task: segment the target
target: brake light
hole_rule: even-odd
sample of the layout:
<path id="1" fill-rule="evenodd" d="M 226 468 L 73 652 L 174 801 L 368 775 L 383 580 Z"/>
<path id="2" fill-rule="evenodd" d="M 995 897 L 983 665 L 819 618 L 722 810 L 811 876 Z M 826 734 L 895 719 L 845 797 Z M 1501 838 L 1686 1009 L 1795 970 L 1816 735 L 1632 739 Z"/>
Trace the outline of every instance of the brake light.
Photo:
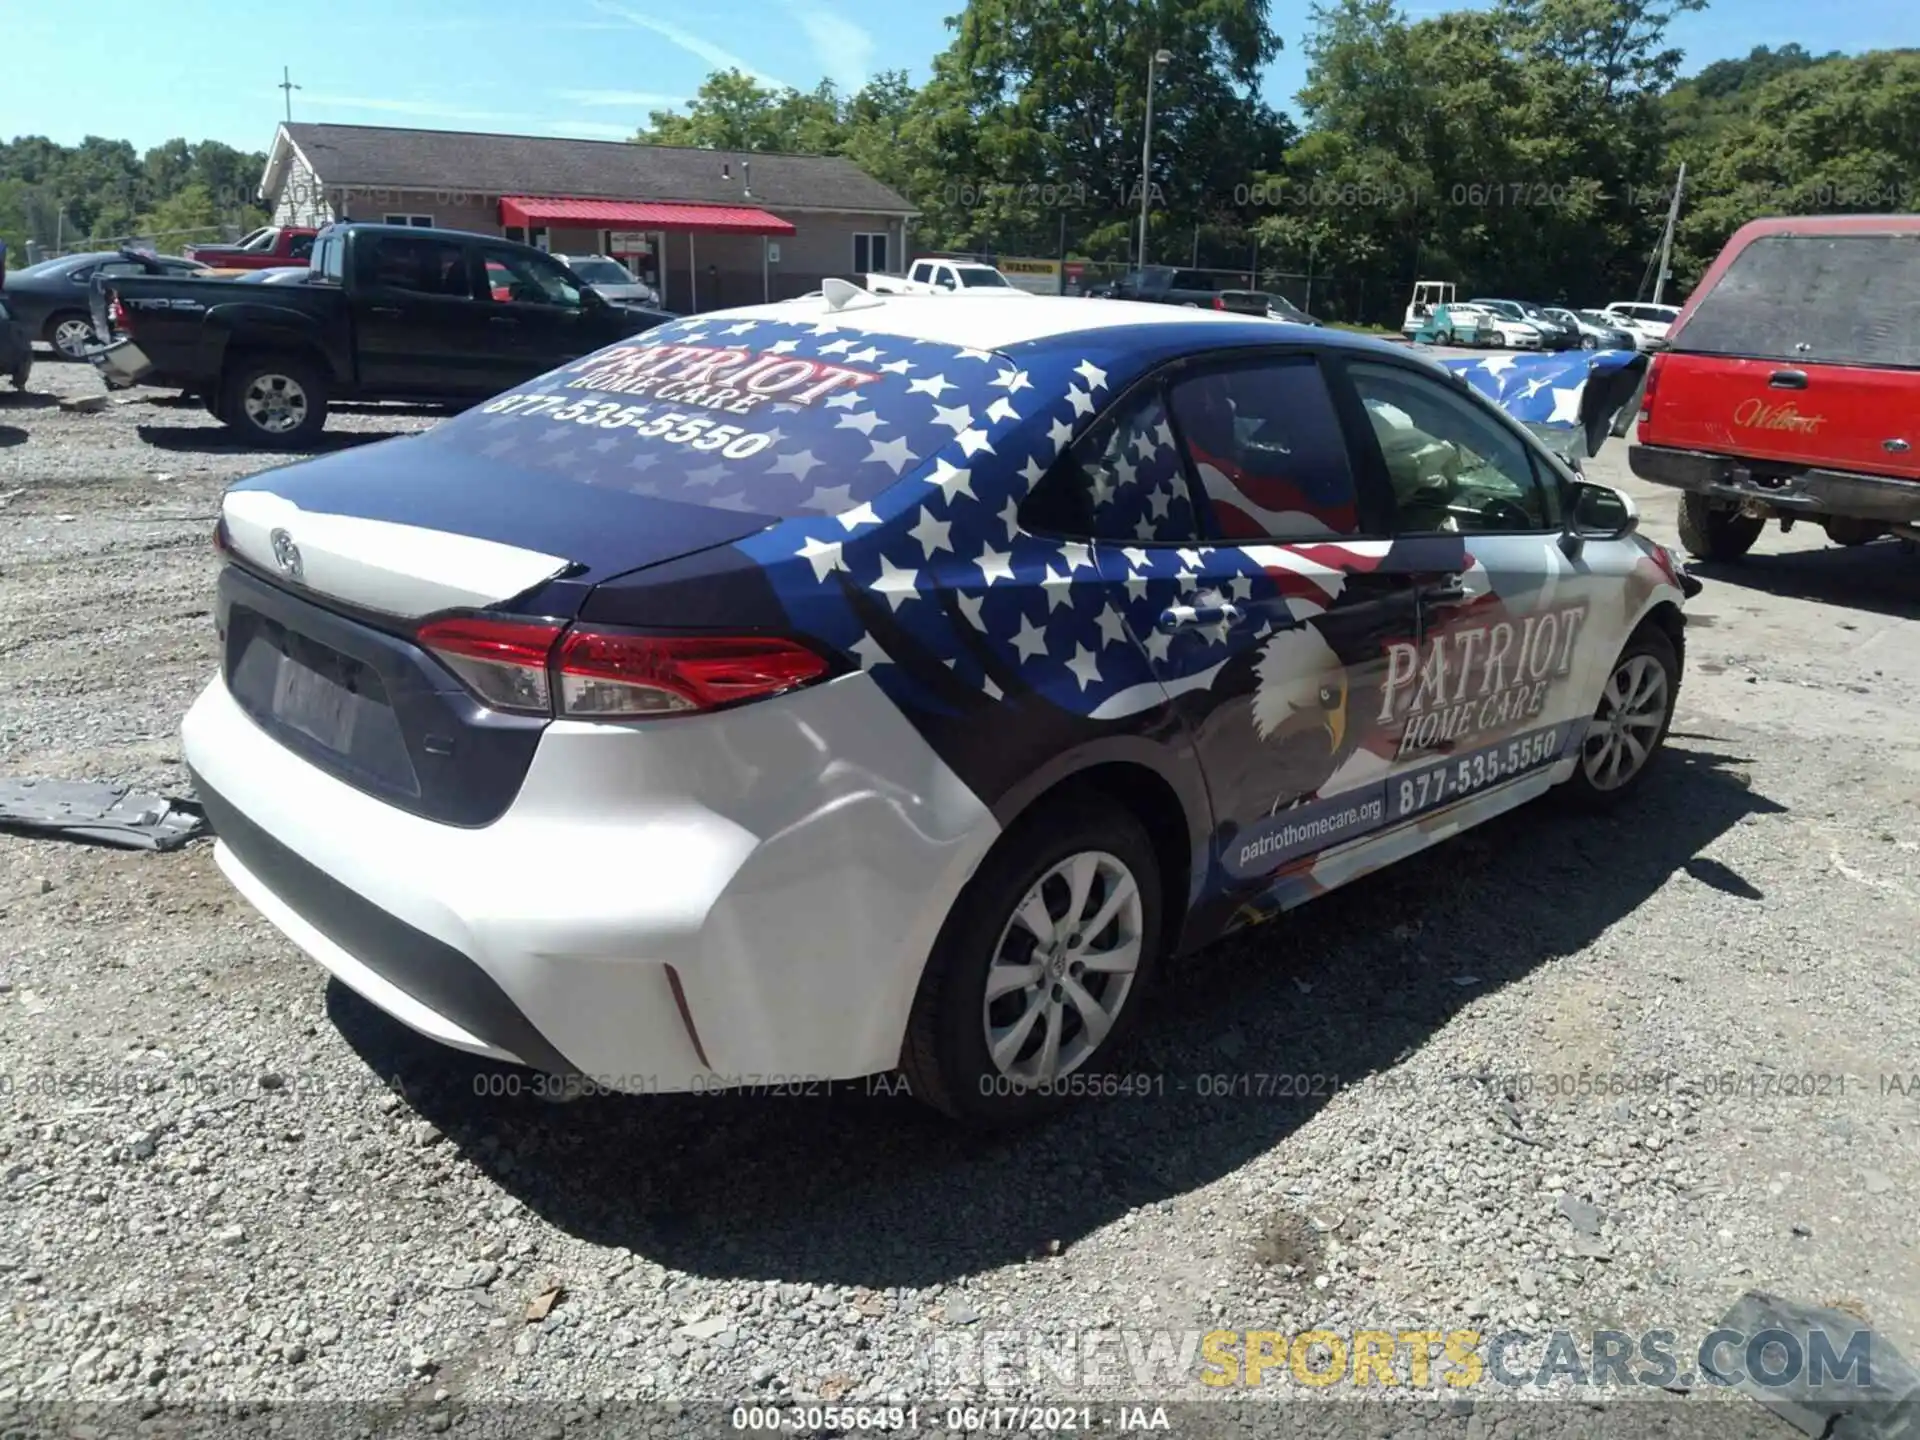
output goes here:
<path id="1" fill-rule="evenodd" d="M 830 668 L 823 656 L 794 641 L 768 636 L 652 636 L 576 629 L 565 636 L 555 661 L 561 714 L 585 718 L 623 718 L 704 710 L 775 695 L 824 677 Z"/>
<path id="2" fill-rule="evenodd" d="M 1645 385 L 1642 394 L 1638 421 L 1645 424 L 1650 418 L 1656 397 L 1657 385 L 1665 358 L 1665 354 L 1656 354 L 1650 362 Z"/>
<path id="3" fill-rule="evenodd" d="M 517 713 L 552 714 L 552 698 L 547 662 L 563 629 L 558 624 L 500 620 L 472 617 L 456 617 L 428 622 L 416 632 L 419 642 L 443 661 L 491 708 Z"/>
<path id="4" fill-rule="evenodd" d="M 727 635 L 660 636 L 563 627 L 558 624 L 466 616 L 429 621 L 416 632 L 417 641 L 437 656 L 490 708 L 515 713 L 594 719 L 628 719 L 703 711 L 775 695 L 828 676 L 833 667 L 820 653 L 782 637 Z"/>
<path id="5" fill-rule="evenodd" d="M 1216 294 L 1213 304 L 1213 308 L 1217 310 L 1224 310 L 1227 308 L 1223 296 Z"/>
<path id="6" fill-rule="evenodd" d="M 131 333 L 131 324 L 129 314 L 117 293 L 110 293 L 110 303 L 109 310 L 111 323 L 115 329 L 122 333 Z"/>

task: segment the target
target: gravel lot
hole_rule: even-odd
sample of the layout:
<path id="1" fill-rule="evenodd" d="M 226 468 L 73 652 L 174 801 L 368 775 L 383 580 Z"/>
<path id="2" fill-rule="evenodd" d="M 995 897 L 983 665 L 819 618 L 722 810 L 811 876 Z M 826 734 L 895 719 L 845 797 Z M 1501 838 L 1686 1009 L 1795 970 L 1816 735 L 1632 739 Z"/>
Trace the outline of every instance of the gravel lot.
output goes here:
<path id="1" fill-rule="evenodd" d="M 1017 1140 L 968 1140 L 898 1096 L 594 1098 L 567 1105 L 476 1095 L 498 1071 L 421 1042 L 327 980 L 230 892 L 204 844 L 164 857 L 0 836 L 0 1400 L 136 1400 L 140 1407 L 290 1397 L 420 1402 L 432 1425 L 461 1424 L 463 1401 L 933 1396 L 953 1374 L 943 1363 L 988 1331 L 1662 1328 L 1697 1338 L 1745 1288 L 1854 1308 L 1909 1356 L 1920 1355 L 1920 1262 L 1910 1217 L 1920 1180 L 1915 934 L 1920 918 L 1920 561 L 1891 543 L 1845 552 L 1799 532 L 1767 535 L 1748 566 L 1705 574 L 1672 752 L 1632 810 L 1594 825 L 1535 806 L 1201 957 L 1166 988 L 1132 1058 L 1152 1094 L 1100 1103 Z M 209 530 L 222 486 L 274 460 L 237 447 L 203 412 L 153 396 L 70 414 L 54 398 L 98 392 L 91 371 L 45 363 L 28 397 L 0 396 L 0 774 L 123 780 L 180 794 L 176 720 L 214 667 Z M 371 407 L 331 422 L 342 445 L 431 425 L 433 414 Z M 1102 1384 L 1020 1375 L 1008 1398 L 1144 1392 L 1112 1358 Z M 1617 452 L 1589 468 L 1641 495 L 1650 534 L 1672 541 L 1673 499 L 1631 481 Z M 1165 1365 L 1146 1396 L 1206 1395 L 1193 1366 Z M 1606 1094 L 1554 1093 L 1584 1071 Z M 530 1322 L 528 1304 L 558 1286 L 550 1315 Z M 1211 1093 L 1230 1074 L 1264 1095 Z"/>

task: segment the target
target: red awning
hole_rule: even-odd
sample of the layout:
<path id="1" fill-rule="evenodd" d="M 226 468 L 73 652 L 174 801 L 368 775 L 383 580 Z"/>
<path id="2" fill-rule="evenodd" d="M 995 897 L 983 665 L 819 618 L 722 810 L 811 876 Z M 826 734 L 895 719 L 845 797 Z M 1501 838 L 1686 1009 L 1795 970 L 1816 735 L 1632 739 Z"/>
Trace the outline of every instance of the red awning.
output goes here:
<path id="1" fill-rule="evenodd" d="M 796 233 L 793 224 L 760 209 L 706 204 L 633 202 L 572 198 L 509 196 L 500 200 L 502 224 L 524 226 L 582 225 L 602 228 L 678 232 L 790 235 Z"/>

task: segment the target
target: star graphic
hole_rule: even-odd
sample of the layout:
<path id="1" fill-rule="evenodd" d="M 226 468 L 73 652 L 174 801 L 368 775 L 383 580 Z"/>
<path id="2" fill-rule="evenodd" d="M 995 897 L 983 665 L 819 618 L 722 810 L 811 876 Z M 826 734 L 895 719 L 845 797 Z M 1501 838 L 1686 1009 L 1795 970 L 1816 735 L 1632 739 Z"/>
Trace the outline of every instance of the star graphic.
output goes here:
<path id="1" fill-rule="evenodd" d="M 974 428 L 958 436 L 958 443 L 970 459 L 981 451 L 991 454 L 995 453 L 984 432 Z"/>
<path id="2" fill-rule="evenodd" d="M 1095 408 L 1090 392 L 1077 387 L 1069 387 L 1068 396 L 1076 417 L 1092 414 Z"/>
<path id="3" fill-rule="evenodd" d="M 1518 357 L 1511 355 L 1495 355 L 1485 358 L 1479 362 L 1482 368 L 1489 374 L 1498 375 L 1510 368 L 1517 362 Z"/>
<path id="4" fill-rule="evenodd" d="M 817 582 L 824 581 L 830 571 L 844 568 L 841 556 L 843 542 L 823 540 L 810 536 L 803 547 L 795 553 L 798 558 L 807 559 L 811 564 Z"/>
<path id="5" fill-rule="evenodd" d="M 1048 600 L 1050 610 L 1065 605 L 1071 605 L 1073 600 L 1071 589 L 1074 583 L 1070 573 L 1057 573 L 1050 566 L 1045 569 L 1042 588 Z"/>
<path id="6" fill-rule="evenodd" d="M 974 629 L 984 631 L 985 627 L 982 616 L 985 596 L 971 596 L 959 591 L 955 596 L 956 603 Z"/>
<path id="7" fill-rule="evenodd" d="M 969 498 L 978 498 L 971 487 L 969 470 L 942 459 L 937 461 L 932 472 L 926 477 L 927 483 L 945 492 L 951 501 L 952 496 L 964 494 Z"/>
<path id="8" fill-rule="evenodd" d="M 842 339 L 818 347 L 818 353 L 822 355 L 842 355 L 853 349 L 855 342 L 850 339 Z"/>
<path id="9" fill-rule="evenodd" d="M 1187 566 L 1197 568 L 1202 564 L 1203 558 L 1202 553 L 1196 549 L 1182 548 L 1175 552 Z"/>
<path id="10" fill-rule="evenodd" d="M 1130 600 L 1138 600 L 1145 597 L 1151 582 L 1149 578 L 1130 571 L 1125 586 Z"/>
<path id="11" fill-rule="evenodd" d="M 1254 587 L 1253 577 L 1248 576 L 1240 576 L 1233 579 L 1226 588 L 1232 598 L 1243 600 L 1251 599 Z"/>
<path id="12" fill-rule="evenodd" d="M 904 375 L 913 368 L 913 363 L 905 359 L 901 359 L 886 364 L 879 367 L 882 373 L 898 374 Z"/>
<path id="13" fill-rule="evenodd" d="M 1548 381 L 1544 378 L 1536 376 L 1528 381 L 1521 389 L 1517 398 L 1521 400 L 1531 399 L 1547 386 Z"/>
<path id="14" fill-rule="evenodd" d="M 1577 386 L 1571 389 L 1553 388 L 1553 409 L 1546 423 L 1551 425 L 1577 423 L 1579 418 L 1579 406 L 1581 395 L 1581 387 Z"/>
<path id="15" fill-rule="evenodd" d="M 1036 656 L 1044 656 L 1048 649 L 1045 628 L 1035 626 L 1029 617 L 1022 615 L 1020 628 L 1012 639 L 1020 663 L 1025 663 Z"/>
<path id="16" fill-rule="evenodd" d="M 973 423 L 972 411 L 965 406 L 943 407 L 936 405 L 934 423 L 947 426 L 957 435 L 969 429 Z"/>
<path id="17" fill-rule="evenodd" d="M 1157 629 L 1144 641 L 1144 647 L 1153 662 L 1163 664 L 1167 661 L 1172 639 L 1168 633 Z"/>
<path id="18" fill-rule="evenodd" d="M 1011 394 L 1016 393 L 1025 388 L 1032 388 L 1026 371 L 1015 369 L 1008 369 L 997 374 L 991 383 L 997 387 L 1005 389 Z"/>
<path id="19" fill-rule="evenodd" d="M 875 348 L 868 346 L 852 353 L 847 358 L 849 364 L 873 363 L 881 358 L 882 352 Z"/>
<path id="20" fill-rule="evenodd" d="M 962 348 L 957 351 L 958 358 L 991 362 L 995 357 L 990 351 L 968 348 Z"/>
<path id="21" fill-rule="evenodd" d="M 926 560 L 931 561 L 936 551 L 943 550 L 952 551 L 949 535 L 952 523 L 937 519 L 930 508 L 922 513 L 919 520 L 908 532 L 920 545 Z"/>
<path id="22" fill-rule="evenodd" d="M 990 586 L 997 579 L 1013 580 L 1015 578 L 1011 563 L 1011 553 L 997 551 L 989 546 L 984 548 L 977 562 L 986 584 Z"/>
<path id="23" fill-rule="evenodd" d="M 912 569 L 895 565 L 883 555 L 880 559 L 881 575 L 870 584 L 872 589 L 886 597 L 893 610 L 897 612 L 901 603 L 917 594 L 917 573 Z"/>
<path id="24" fill-rule="evenodd" d="M 817 488 L 805 503 L 808 508 L 832 514 L 837 514 L 849 507 L 852 503 L 850 486 L 845 485 Z"/>
<path id="25" fill-rule="evenodd" d="M 843 512 L 836 518 L 849 533 L 861 525 L 877 525 L 881 522 L 871 503 L 867 502 Z"/>
<path id="26" fill-rule="evenodd" d="M 1005 528 L 1010 539 L 1018 532 L 1019 506 L 1017 501 L 1010 497 L 999 513 L 998 518 Z"/>
<path id="27" fill-rule="evenodd" d="M 610 436 L 595 442 L 591 448 L 597 453 L 606 454 L 618 447 L 621 442 L 618 438 Z"/>
<path id="28" fill-rule="evenodd" d="M 863 634 L 860 640 L 849 647 L 851 651 L 859 660 L 864 670 L 870 670 L 881 664 L 892 663 L 890 658 L 871 634 Z"/>
<path id="29" fill-rule="evenodd" d="M 1074 373 L 1082 377 L 1087 383 L 1090 391 L 1098 391 L 1106 387 L 1106 373 L 1092 364 L 1090 360 L 1084 360 L 1074 368 Z"/>
<path id="30" fill-rule="evenodd" d="M 867 411 L 841 416 L 837 428 L 846 428 L 858 430 L 870 437 L 875 428 L 885 423 L 876 412 Z"/>
<path id="31" fill-rule="evenodd" d="M 776 475 L 781 474 L 790 474 L 803 481 L 809 472 L 824 463 L 814 456 L 810 450 L 802 450 L 782 457 L 775 462 L 768 473 Z"/>
<path id="32" fill-rule="evenodd" d="M 786 339 L 778 342 L 769 347 L 768 353 L 779 354 L 789 354 L 796 350 L 799 342 L 793 339 Z"/>
<path id="33" fill-rule="evenodd" d="M 1094 565 L 1089 545 L 1079 542 L 1066 542 L 1061 545 L 1062 556 L 1068 567 L 1070 573 L 1082 567 L 1093 569 Z"/>
<path id="34" fill-rule="evenodd" d="M 991 421 L 1010 421 L 1020 419 L 1019 414 L 1006 396 L 996 398 L 988 408 L 986 414 Z"/>
<path id="35" fill-rule="evenodd" d="M 850 409 L 864 403 L 864 397 L 856 393 L 848 392 L 843 392 L 829 398 L 825 402 L 825 408 Z"/>
<path id="36" fill-rule="evenodd" d="M 932 396 L 937 401 L 946 389 L 957 388 L 946 381 L 943 375 L 936 374 L 911 381 L 907 387 L 908 393 L 922 393 Z"/>
<path id="37" fill-rule="evenodd" d="M 991 678 L 983 676 L 982 683 L 983 692 L 993 699 L 997 700 L 1003 697 L 1003 692 L 1000 688 Z"/>
<path id="38" fill-rule="evenodd" d="M 1125 645 L 1128 633 L 1124 618 L 1112 608 L 1104 608 L 1098 618 L 1098 627 L 1103 640 L 1103 645 Z"/>
<path id="39" fill-rule="evenodd" d="M 1071 421 L 1061 419 L 1053 422 L 1049 429 L 1048 438 L 1054 446 L 1056 455 L 1065 447 L 1072 438 L 1073 428 Z"/>
<path id="40" fill-rule="evenodd" d="M 697 471 L 690 471 L 685 476 L 686 483 L 703 486 L 713 486 L 730 474 L 729 467 L 717 464 Z"/>
<path id="41" fill-rule="evenodd" d="M 1076 645 L 1076 657 L 1067 663 L 1067 667 L 1074 675 L 1083 693 L 1092 684 L 1098 683 L 1102 678 L 1099 667 L 1097 655 L 1082 645 Z"/>
<path id="42" fill-rule="evenodd" d="M 1150 554 L 1140 547 L 1126 547 L 1121 552 L 1131 566 L 1137 569 L 1150 569 Z"/>
<path id="43" fill-rule="evenodd" d="M 1183 588 L 1191 587 L 1197 579 L 1196 574 L 1184 568 L 1177 572 L 1175 578 Z"/>
<path id="44" fill-rule="evenodd" d="M 871 450 L 866 463 L 886 463 L 897 477 L 905 467 L 918 459 L 909 449 L 904 438 L 898 437 L 887 442 L 870 441 Z"/>
<path id="45" fill-rule="evenodd" d="M 709 504 L 716 508 L 749 513 L 753 508 L 744 491 L 716 497 Z"/>
<path id="46" fill-rule="evenodd" d="M 1167 519 L 1172 501 L 1171 495 L 1164 490 L 1156 490 L 1148 496 L 1148 508 L 1154 520 L 1163 521 Z"/>
<path id="47" fill-rule="evenodd" d="M 1030 456 L 1025 466 L 1018 472 L 1020 476 L 1030 487 L 1040 481 L 1046 473 L 1046 467 L 1041 464 L 1037 456 Z"/>
<path id="48" fill-rule="evenodd" d="M 751 320 L 747 320 L 725 328 L 720 333 L 726 335 L 740 335 L 748 332 L 755 328 L 758 322 Z"/>

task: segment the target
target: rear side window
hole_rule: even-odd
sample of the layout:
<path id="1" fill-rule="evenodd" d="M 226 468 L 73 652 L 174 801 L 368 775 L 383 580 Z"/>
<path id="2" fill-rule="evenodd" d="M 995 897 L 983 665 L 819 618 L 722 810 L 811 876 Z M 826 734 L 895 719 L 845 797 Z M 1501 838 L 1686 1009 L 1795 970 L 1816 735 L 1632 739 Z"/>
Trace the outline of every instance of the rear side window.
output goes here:
<path id="1" fill-rule="evenodd" d="M 1078 440 L 1029 497 L 1020 514 L 1022 524 L 1041 533 L 1116 542 L 1183 543 L 1200 537 L 1177 442 L 1157 385 L 1135 394 Z"/>
<path id="2" fill-rule="evenodd" d="M 1920 367 L 1920 234 L 1891 235 L 1767 235 L 1748 243 L 1697 307 L 1678 337 L 1678 348 L 1691 352 L 1767 359 Z"/>
<path id="3" fill-rule="evenodd" d="M 972 453 L 982 465 L 997 463 L 985 451 L 986 432 L 1002 422 L 1017 368 L 998 356 L 888 334 L 724 317 L 675 321 L 565 366 L 436 426 L 428 436 L 487 459 L 579 483 L 778 518 L 852 511 L 901 479 L 930 473 L 936 455 L 958 466 Z M 963 494 L 958 470 L 950 473 L 951 494 Z M 1030 388 L 1016 402 L 1023 415 L 1034 398 Z"/>
<path id="4" fill-rule="evenodd" d="M 437 296 L 471 298 L 465 247 L 453 242 L 395 235 L 375 235 L 364 238 L 359 251 L 360 261 L 359 274 L 366 283 L 383 288 Z"/>

